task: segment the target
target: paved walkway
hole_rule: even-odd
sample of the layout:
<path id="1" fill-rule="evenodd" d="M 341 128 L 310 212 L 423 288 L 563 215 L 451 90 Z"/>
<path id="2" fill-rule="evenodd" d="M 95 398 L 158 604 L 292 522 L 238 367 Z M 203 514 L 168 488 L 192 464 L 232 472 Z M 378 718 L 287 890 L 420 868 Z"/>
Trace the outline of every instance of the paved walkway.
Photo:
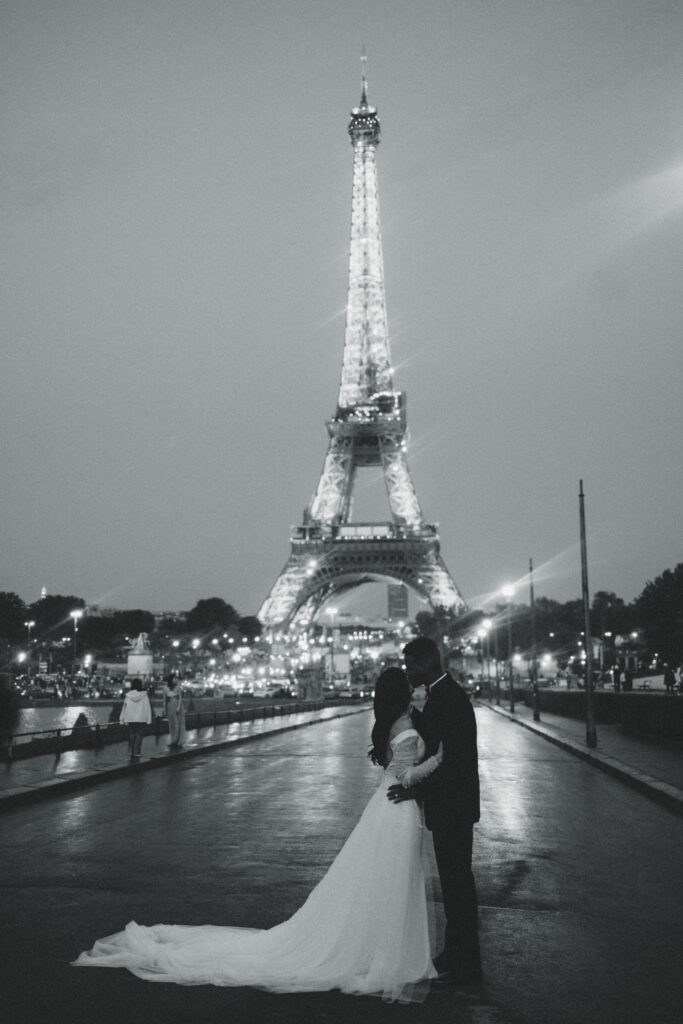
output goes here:
<path id="1" fill-rule="evenodd" d="M 583 721 L 541 711 L 540 721 L 534 722 L 532 709 L 516 702 L 514 714 L 509 709 L 509 704 L 480 701 L 481 705 L 519 725 L 541 735 L 549 741 L 585 760 L 683 816 L 683 748 L 676 749 L 673 745 L 667 746 L 629 735 L 620 725 L 596 725 L 597 746 L 591 749 L 586 742 L 586 725 Z"/>
<path id="2" fill-rule="evenodd" d="M 178 750 L 168 748 L 168 735 L 146 737 L 143 741 L 141 763 L 130 765 L 128 742 L 108 744 L 99 749 L 68 750 L 59 755 L 47 754 L 0 764 L 0 810 L 36 801 L 57 793 L 86 788 L 99 782 L 158 767 L 231 745 L 243 744 L 260 738 L 359 713 L 368 709 L 368 704 L 356 704 L 346 707 L 333 706 L 306 712 L 294 712 L 270 718 L 206 726 L 187 732 L 184 746 Z"/>
<path id="3" fill-rule="evenodd" d="M 477 708 L 483 818 L 477 827 L 474 852 L 485 977 L 484 984 L 463 990 L 433 989 L 424 1003 L 404 1006 L 329 991 L 276 996 L 256 989 L 148 984 L 125 971 L 76 970 L 68 964 L 97 937 L 114 933 L 128 921 L 272 927 L 294 913 L 328 869 L 377 786 L 379 773 L 366 756 L 373 711 L 357 708 L 327 709 L 328 723 L 263 734 L 258 742 L 226 742 L 220 749 L 198 748 L 172 760 L 153 757 L 142 763 L 165 770 L 123 768 L 120 778 L 5 811 L 0 820 L 0 965 L 1 1019 L 12 1024 L 119 1024 L 123 1021 L 175 1024 L 551 1024 L 680 1024 L 683 988 L 675 957 L 683 939 L 679 909 L 683 901 L 679 851 L 683 842 L 681 818 L 543 736 L 480 704 Z M 430 842 L 426 838 L 427 897 L 433 912 L 435 948 L 440 948 L 443 919 Z"/>

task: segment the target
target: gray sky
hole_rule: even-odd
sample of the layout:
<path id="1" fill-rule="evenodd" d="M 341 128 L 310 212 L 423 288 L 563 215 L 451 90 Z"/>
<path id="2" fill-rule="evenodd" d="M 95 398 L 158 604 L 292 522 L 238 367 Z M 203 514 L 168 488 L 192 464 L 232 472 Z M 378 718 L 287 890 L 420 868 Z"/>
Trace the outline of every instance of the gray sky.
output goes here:
<path id="1" fill-rule="evenodd" d="M 0 7 L 0 79 L 3 153 L 1 290 L 1 588 L 35 601 L 42 587 L 116 607 L 189 608 L 201 597 L 222 596 L 245 614 L 256 612 L 289 554 L 289 534 L 317 485 L 327 445 L 324 421 L 334 413 L 342 359 L 353 153 L 346 134 L 349 111 L 359 100 L 359 53 L 368 48 L 369 101 L 378 107 L 382 128 L 378 167 L 389 320 L 396 386 L 408 393 L 410 464 L 425 516 L 440 525 L 443 558 L 468 602 L 476 605 L 535 561 L 537 592 L 563 601 L 580 595 L 578 480 L 586 490 L 590 590 L 611 589 L 629 601 L 654 577 L 683 559 L 681 540 L 683 404 L 680 337 L 683 311 L 683 8 L 678 1 L 316 0 L 5 0 Z M 373 511 L 382 481 L 360 481 L 357 519 Z"/>

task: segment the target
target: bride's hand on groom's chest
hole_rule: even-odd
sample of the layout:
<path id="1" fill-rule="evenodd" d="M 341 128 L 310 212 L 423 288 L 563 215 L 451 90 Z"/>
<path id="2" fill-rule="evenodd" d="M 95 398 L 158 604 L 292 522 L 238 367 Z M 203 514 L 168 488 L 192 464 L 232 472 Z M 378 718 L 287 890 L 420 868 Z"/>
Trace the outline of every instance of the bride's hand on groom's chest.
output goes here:
<path id="1" fill-rule="evenodd" d="M 427 702 L 429 696 L 426 686 L 422 685 L 417 687 L 412 691 L 410 703 L 412 709 L 417 711 L 422 712 Z"/>

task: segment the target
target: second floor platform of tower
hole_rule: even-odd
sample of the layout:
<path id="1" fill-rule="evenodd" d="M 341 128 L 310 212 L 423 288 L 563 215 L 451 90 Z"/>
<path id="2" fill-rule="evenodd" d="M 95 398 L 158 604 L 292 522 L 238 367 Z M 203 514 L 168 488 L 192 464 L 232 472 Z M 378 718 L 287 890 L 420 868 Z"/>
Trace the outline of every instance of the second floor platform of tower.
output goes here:
<path id="1" fill-rule="evenodd" d="M 328 422 L 328 429 L 331 434 L 382 433 L 404 433 L 407 425 L 406 412 L 406 395 L 402 392 L 387 391 L 373 394 L 363 401 L 346 406 L 338 405 L 333 419 Z"/>
<path id="2" fill-rule="evenodd" d="M 438 541 L 438 525 L 425 523 L 415 526 L 390 522 L 363 522 L 353 523 L 349 522 L 332 524 L 309 520 L 300 526 L 292 527 L 291 542 L 337 542 L 341 543 L 358 541 L 367 542 L 415 541 L 419 542 L 430 541 Z"/>

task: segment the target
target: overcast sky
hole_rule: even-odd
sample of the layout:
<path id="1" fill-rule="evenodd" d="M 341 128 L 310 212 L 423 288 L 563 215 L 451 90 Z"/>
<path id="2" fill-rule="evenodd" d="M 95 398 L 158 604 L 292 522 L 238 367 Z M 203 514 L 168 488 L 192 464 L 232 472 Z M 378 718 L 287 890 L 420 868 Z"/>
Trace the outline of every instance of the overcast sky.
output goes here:
<path id="1" fill-rule="evenodd" d="M 222 596 L 244 614 L 255 614 L 289 554 L 289 533 L 317 486 L 327 446 L 325 422 L 334 412 L 342 360 L 353 153 L 346 132 L 349 110 L 359 102 L 360 51 L 368 49 L 369 100 L 378 108 L 382 129 L 378 166 L 388 314 L 396 386 L 407 393 L 411 469 L 426 518 L 439 524 L 445 562 L 468 603 L 478 606 L 504 583 L 521 578 L 534 557 L 537 593 L 564 601 L 580 595 L 578 485 L 582 477 L 586 494 L 590 590 L 608 589 L 631 601 L 649 580 L 681 561 L 683 397 L 683 7 L 678 0 L 464 0 L 193 0 L 4 0 L 0 6 L 0 79 L 3 155 L 0 346 L 2 351 L 0 588 L 36 601 L 42 586 L 107 606 L 184 610 L 203 597 Z M 376 476 L 359 482 L 357 516 L 389 517 Z"/>

